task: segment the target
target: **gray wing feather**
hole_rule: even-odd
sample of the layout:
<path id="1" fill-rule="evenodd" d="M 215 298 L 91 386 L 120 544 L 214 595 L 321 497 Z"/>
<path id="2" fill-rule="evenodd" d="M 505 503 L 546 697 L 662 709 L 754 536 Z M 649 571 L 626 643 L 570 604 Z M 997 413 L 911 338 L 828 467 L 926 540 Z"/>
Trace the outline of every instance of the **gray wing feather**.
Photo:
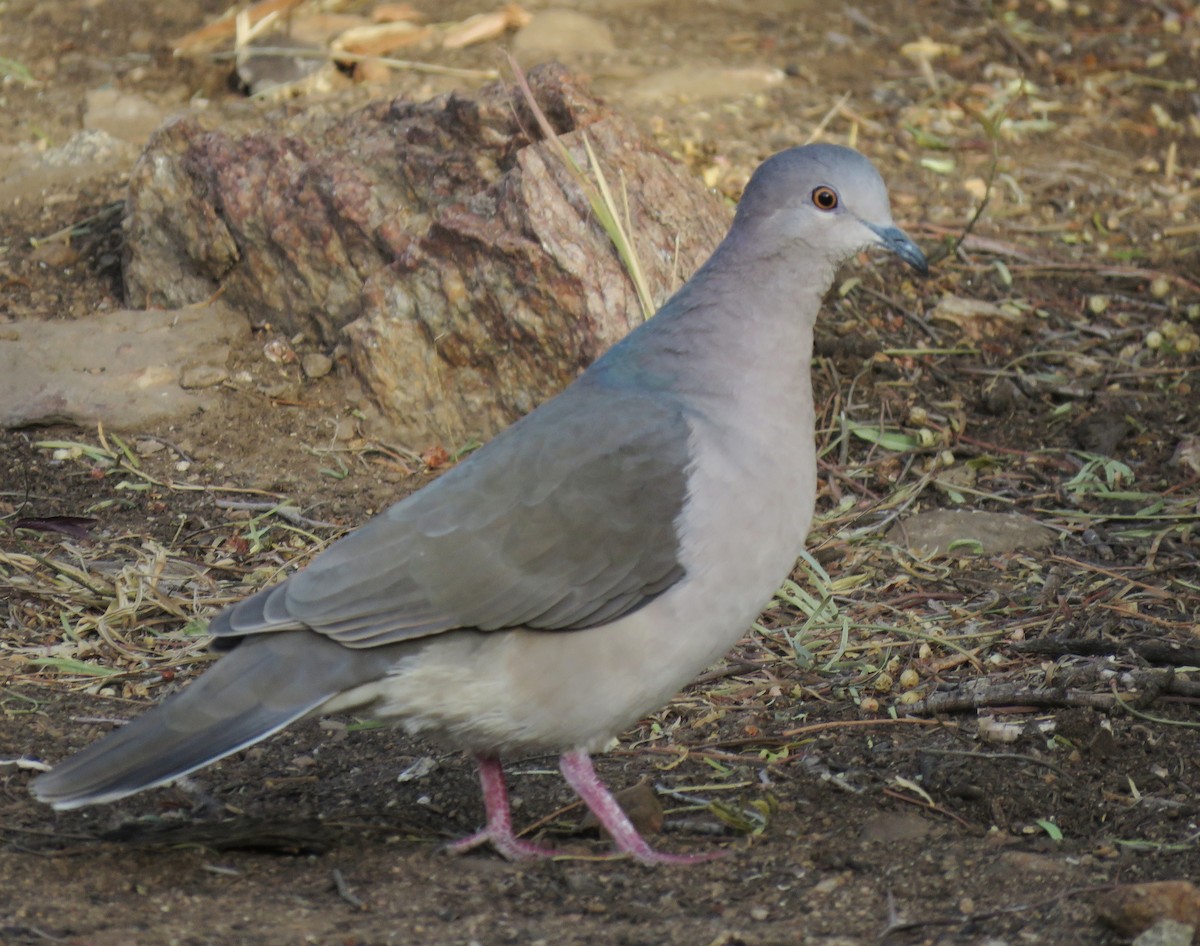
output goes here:
<path id="1" fill-rule="evenodd" d="M 611 620 L 640 606 L 681 578 L 677 523 L 686 498 L 689 429 L 683 409 L 673 400 L 584 383 L 577 384 L 495 438 L 460 465 L 347 536 L 285 582 L 251 596 L 215 618 L 209 628 L 218 638 L 305 627 L 351 648 L 374 647 L 456 628 L 496 629 L 523 626 L 546 630 L 583 628 Z"/>
<path id="2" fill-rule="evenodd" d="M 37 778 L 31 785 L 38 798 L 61 809 L 114 800 L 174 779 L 257 742 L 313 710 L 333 696 L 385 675 L 402 651 L 394 649 L 350 650 L 304 630 L 247 640 L 190 685 L 156 707 Z"/>

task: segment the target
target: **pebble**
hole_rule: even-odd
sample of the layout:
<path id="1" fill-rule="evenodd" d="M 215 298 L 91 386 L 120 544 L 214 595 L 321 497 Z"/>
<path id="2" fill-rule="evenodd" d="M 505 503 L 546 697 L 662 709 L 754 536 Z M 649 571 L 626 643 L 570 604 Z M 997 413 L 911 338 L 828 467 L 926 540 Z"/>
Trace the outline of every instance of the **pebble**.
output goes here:
<path id="1" fill-rule="evenodd" d="M 228 371 L 224 366 L 212 364 L 187 365 L 181 370 L 179 382 L 180 386 L 186 390 L 207 388 L 216 386 L 228 378 Z"/>
<path id="2" fill-rule="evenodd" d="M 141 95 L 121 91 L 114 88 L 101 88 L 86 92 L 83 124 L 85 129 L 104 132 L 119 140 L 139 145 L 144 144 L 167 116 L 168 110 L 153 103 Z"/>
<path id="3" fill-rule="evenodd" d="M 738 68 L 712 67 L 682 67 L 651 74 L 631 89 L 629 93 L 632 98 L 643 102 L 680 101 L 727 100 L 750 94 L 759 93 L 781 84 L 786 78 L 784 71 L 772 67 L 753 66 Z"/>
<path id="4" fill-rule="evenodd" d="M 135 451 L 138 455 L 143 457 L 152 455 L 160 452 L 167 448 L 159 440 L 143 439 L 137 441 L 135 445 Z"/>
<path id="5" fill-rule="evenodd" d="M 309 352 L 302 357 L 301 367 L 305 376 L 310 379 L 317 379 L 327 375 L 332 371 L 333 361 L 329 356 L 320 352 Z"/>
<path id="6" fill-rule="evenodd" d="M 605 53 L 614 51 L 616 47 L 612 33 L 608 26 L 596 18 L 570 10 L 562 9 L 548 9 L 535 14 L 528 24 L 517 33 L 513 41 L 513 52 L 519 58 L 534 54 L 551 53 L 555 54 L 572 53 Z"/>

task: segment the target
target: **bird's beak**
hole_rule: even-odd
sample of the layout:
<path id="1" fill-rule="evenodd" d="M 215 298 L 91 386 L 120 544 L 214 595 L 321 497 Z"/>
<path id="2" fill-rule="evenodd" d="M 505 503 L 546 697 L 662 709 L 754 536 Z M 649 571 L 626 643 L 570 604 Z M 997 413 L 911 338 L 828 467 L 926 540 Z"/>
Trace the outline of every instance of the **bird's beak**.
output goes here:
<path id="1" fill-rule="evenodd" d="M 868 227 L 876 234 L 879 244 L 902 259 L 923 276 L 928 275 L 928 262 L 926 256 L 911 238 L 896 226 L 878 226 L 867 222 Z"/>

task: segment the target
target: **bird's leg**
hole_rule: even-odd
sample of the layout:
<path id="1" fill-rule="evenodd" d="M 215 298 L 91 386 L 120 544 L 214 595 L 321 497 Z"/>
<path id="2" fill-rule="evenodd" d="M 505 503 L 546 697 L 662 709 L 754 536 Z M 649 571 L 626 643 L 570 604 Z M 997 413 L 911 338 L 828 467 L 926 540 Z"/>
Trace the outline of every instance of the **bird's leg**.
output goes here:
<path id="1" fill-rule="evenodd" d="M 618 850 L 645 864 L 693 864 L 708 861 L 723 856 L 725 852 L 690 855 L 669 854 L 654 850 L 641 836 L 619 804 L 597 775 L 587 751 L 572 750 L 561 754 L 559 762 L 562 774 L 610 836 Z"/>
<path id="2" fill-rule="evenodd" d="M 517 838 L 513 832 L 511 812 L 503 769 L 500 760 L 495 756 L 480 754 L 475 757 L 478 765 L 487 821 L 484 829 L 448 845 L 448 851 L 456 854 L 463 853 L 485 844 L 489 844 L 506 859 L 512 861 L 556 856 L 556 851 Z"/>

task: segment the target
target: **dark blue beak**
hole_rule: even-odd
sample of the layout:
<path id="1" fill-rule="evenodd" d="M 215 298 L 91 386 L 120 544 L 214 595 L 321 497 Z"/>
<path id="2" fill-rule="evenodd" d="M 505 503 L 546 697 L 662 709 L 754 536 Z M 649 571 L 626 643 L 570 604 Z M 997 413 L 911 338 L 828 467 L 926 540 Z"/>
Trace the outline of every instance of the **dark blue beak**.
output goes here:
<path id="1" fill-rule="evenodd" d="M 864 221 L 869 228 L 876 233 L 881 245 L 907 263 L 922 276 L 928 275 L 928 262 L 926 256 L 911 238 L 896 226 L 885 227 L 877 226 Z"/>

